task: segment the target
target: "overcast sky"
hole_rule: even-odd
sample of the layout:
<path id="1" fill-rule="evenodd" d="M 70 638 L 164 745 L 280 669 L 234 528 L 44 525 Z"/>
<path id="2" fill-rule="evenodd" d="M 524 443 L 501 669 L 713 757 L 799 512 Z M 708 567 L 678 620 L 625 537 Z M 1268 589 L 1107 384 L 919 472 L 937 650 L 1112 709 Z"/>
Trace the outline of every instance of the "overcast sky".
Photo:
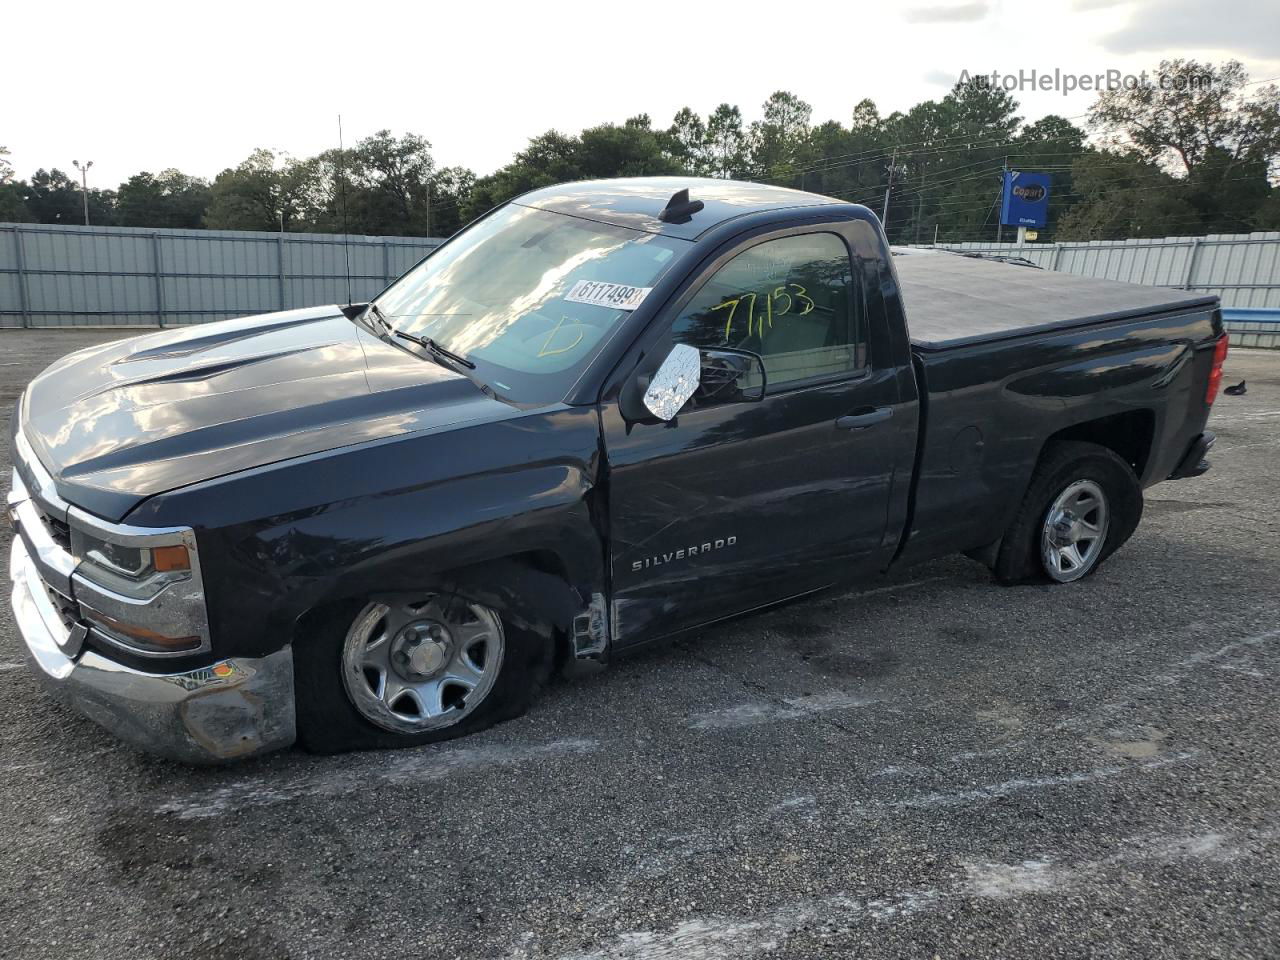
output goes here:
<path id="1" fill-rule="evenodd" d="M 504 164 L 534 135 L 553 127 L 567 132 L 645 112 L 661 127 L 685 104 L 705 114 L 724 101 L 738 104 L 749 122 L 771 91 L 788 89 L 813 105 L 815 121 L 833 118 L 847 123 L 855 102 L 870 96 L 885 113 L 944 95 L 960 73 L 1035 69 L 1083 74 L 1151 68 L 1163 57 L 1240 58 L 1256 80 L 1280 75 L 1280 4 L 1272 0 L 1050 0 L 924 0 L 918 3 L 751 2 L 511 3 L 272 2 L 140 3 L 98 1 L 58 3 L 56 16 L 36 3 L 11 3 L 5 14 L 6 41 L 0 111 L 0 141 L 23 178 L 42 165 L 72 171 L 72 159 L 94 160 L 90 186 L 113 187 L 136 171 L 172 167 L 210 178 L 262 145 L 304 157 L 336 144 L 339 112 L 348 144 L 381 128 L 424 135 L 440 165 L 462 164 L 482 175 Z M 1028 120 L 1050 113 L 1081 115 L 1093 94 L 1015 93 Z"/>

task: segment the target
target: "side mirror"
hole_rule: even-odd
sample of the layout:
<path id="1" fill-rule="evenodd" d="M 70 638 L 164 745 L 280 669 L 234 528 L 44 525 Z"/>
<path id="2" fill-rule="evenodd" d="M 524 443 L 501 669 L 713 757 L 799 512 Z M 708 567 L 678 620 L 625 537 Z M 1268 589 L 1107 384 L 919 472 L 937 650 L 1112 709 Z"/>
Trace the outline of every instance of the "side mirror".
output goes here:
<path id="1" fill-rule="evenodd" d="M 643 396 L 643 402 L 646 409 L 659 420 L 668 421 L 674 418 L 698 389 L 700 384 L 700 353 L 695 347 L 685 344 L 676 344 L 650 379 Z"/>
<path id="2" fill-rule="evenodd" d="M 632 422 L 671 421 L 691 399 L 699 406 L 763 400 L 766 387 L 766 375 L 762 358 L 753 352 L 730 348 L 698 349 L 689 345 L 676 344 L 653 375 L 637 375 L 624 389 L 620 402 L 624 418 Z"/>

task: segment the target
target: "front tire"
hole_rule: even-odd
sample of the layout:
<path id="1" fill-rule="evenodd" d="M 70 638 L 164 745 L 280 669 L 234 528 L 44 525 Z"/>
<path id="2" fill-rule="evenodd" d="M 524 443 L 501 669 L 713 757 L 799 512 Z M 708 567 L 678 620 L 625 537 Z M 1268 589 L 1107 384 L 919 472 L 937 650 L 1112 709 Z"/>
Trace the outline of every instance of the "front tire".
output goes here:
<path id="1" fill-rule="evenodd" d="M 554 657 L 553 640 L 503 617 L 502 612 L 454 593 L 429 588 L 415 593 L 373 597 L 366 601 L 332 607 L 308 619 L 308 633 L 294 648 L 299 742 L 307 749 L 319 753 L 412 746 L 464 736 L 525 713 L 549 678 Z"/>
<path id="2" fill-rule="evenodd" d="M 1113 553 L 1129 539 L 1139 523 L 1143 507 L 1142 488 L 1131 466 L 1108 448 L 1089 443 L 1068 442 L 1053 446 L 1042 456 L 1017 514 L 1003 537 L 992 569 L 997 579 L 1004 583 L 1046 582 L 1055 584 L 1072 583 L 1091 575 Z"/>

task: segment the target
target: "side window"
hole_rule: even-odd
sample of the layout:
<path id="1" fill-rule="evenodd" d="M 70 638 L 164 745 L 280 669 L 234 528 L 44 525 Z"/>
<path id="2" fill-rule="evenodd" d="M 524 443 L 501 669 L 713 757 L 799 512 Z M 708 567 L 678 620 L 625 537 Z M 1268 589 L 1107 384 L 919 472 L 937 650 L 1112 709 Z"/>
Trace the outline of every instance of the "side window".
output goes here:
<path id="1" fill-rule="evenodd" d="M 673 323 L 674 341 L 702 348 L 731 347 L 753 351 L 763 356 L 770 392 L 782 384 L 858 371 L 866 365 L 866 336 L 864 330 L 861 290 L 855 288 L 848 251 L 843 241 L 832 233 L 815 233 L 769 241 L 748 249 L 723 266 L 700 289 Z"/>

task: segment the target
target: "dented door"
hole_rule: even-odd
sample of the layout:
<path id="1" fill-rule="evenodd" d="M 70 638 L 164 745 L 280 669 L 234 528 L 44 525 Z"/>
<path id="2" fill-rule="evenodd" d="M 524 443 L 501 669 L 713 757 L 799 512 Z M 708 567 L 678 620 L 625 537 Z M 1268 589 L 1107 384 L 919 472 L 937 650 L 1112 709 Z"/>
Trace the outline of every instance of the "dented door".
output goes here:
<path id="1" fill-rule="evenodd" d="M 823 232 L 756 241 L 719 260 L 691 288 L 666 321 L 672 343 L 751 350 L 763 356 L 769 384 L 764 400 L 701 404 L 695 399 L 670 422 L 626 423 L 616 403 L 606 403 L 602 411 L 609 475 L 609 513 L 614 641 L 620 647 L 671 633 L 873 571 L 887 561 L 886 521 L 899 436 L 892 418 L 898 406 L 896 367 L 869 355 L 867 300 L 855 286 L 848 248 L 835 233 Z"/>

